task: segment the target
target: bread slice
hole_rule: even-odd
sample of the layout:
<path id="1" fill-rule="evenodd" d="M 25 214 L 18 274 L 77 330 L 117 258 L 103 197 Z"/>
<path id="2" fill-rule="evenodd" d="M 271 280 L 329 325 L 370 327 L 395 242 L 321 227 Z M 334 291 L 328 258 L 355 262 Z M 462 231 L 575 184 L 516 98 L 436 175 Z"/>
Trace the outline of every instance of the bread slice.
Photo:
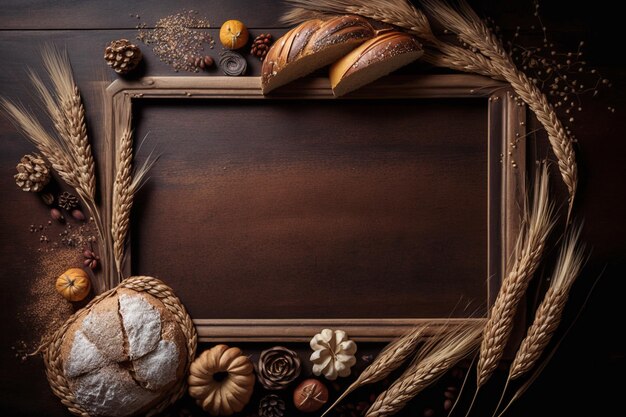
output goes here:
<path id="1" fill-rule="evenodd" d="M 330 69 L 330 81 L 334 96 L 342 96 L 392 72 L 399 68 L 412 62 L 423 55 L 423 50 L 419 42 L 412 36 L 402 32 L 392 31 L 380 35 L 364 43 L 333 64 Z"/>
<path id="2" fill-rule="evenodd" d="M 343 15 L 325 21 L 317 19 L 306 21 L 288 32 L 274 43 L 268 52 L 262 67 L 262 92 L 266 94 L 277 88 L 334 62 L 365 41 L 374 37 L 376 31 L 367 20 L 359 16 L 351 15 Z"/>

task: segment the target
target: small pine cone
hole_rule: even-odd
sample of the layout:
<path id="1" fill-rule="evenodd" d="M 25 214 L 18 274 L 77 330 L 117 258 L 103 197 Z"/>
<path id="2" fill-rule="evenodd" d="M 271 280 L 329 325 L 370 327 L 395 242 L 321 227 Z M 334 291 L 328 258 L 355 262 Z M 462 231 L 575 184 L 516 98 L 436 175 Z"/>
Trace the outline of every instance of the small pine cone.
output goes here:
<path id="1" fill-rule="evenodd" d="M 39 192 L 48 184 L 51 178 L 51 174 L 48 165 L 40 155 L 34 154 L 27 154 L 22 157 L 16 168 L 18 173 L 14 175 L 16 185 L 24 191 Z"/>
<path id="2" fill-rule="evenodd" d="M 125 39 L 119 39 L 121 40 L 112 41 L 109 46 L 106 47 L 104 57 L 108 65 L 114 69 L 118 74 L 125 74 L 136 68 L 142 59 L 142 54 L 139 48 Z"/>
<path id="3" fill-rule="evenodd" d="M 78 207 L 79 202 L 77 197 L 72 194 L 68 192 L 63 192 L 58 198 L 58 206 L 68 211 Z"/>
<path id="4" fill-rule="evenodd" d="M 261 399 L 259 404 L 259 408 L 258 412 L 260 417 L 283 417 L 285 413 L 286 407 L 285 402 L 278 396 L 273 394 L 269 394 Z"/>
<path id="5" fill-rule="evenodd" d="M 262 61 L 266 55 L 271 45 L 272 41 L 272 34 L 261 34 L 254 39 L 251 49 L 251 54 L 257 57 Z"/>

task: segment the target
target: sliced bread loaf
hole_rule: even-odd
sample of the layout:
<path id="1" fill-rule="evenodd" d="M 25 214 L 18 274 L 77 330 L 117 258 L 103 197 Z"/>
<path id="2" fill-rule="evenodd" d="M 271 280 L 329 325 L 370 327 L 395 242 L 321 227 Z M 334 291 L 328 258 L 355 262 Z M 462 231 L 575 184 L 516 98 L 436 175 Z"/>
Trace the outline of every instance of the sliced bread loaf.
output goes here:
<path id="1" fill-rule="evenodd" d="M 268 52 L 262 67 L 262 89 L 264 94 L 318 69 L 334 62 L 362 43 L 375 35 L 375 31 L 368 21 L 360 16 L 346 15 L 332 18 L 324 21 L 316 19 L 304 22 L 288 32 L 274 43 Z"/>
<path id="2" fill-rule="evenodd" d="M 406 65 L 422 56 L 423 50 L 419 42 L 412 36 L 402 32 L 392 31 L 380 35 L 364 43 L 333 64 L 330 69 L 330 81 L 334 96 L 341 96 L 357 89 Z"/>

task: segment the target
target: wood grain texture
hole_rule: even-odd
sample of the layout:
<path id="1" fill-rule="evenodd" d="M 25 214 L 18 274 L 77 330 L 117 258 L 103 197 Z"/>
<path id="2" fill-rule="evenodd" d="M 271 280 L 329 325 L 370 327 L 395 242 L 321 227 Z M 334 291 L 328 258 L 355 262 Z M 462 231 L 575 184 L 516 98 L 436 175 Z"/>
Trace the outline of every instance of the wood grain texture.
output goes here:
<path id="1" fill-rule="evenodd" d="M 623 375 L 626 370 L 625 349 L 619 332 L 598 332 L 598 321 L 607 322 L 618 330 L 626 324 L 622 296 L 625 290 L 626 246 L 626 201 L 621 194 L 626 176 L 626 143 L 623 139 L 626 118 L 620 117 L 626 110 L 626 89 L 623 57 L 619 52 L 623 37 L 623 14 L 618 11 L 619 3 L 603 0 L 589 4 L 560 1 L 541 2 L 544 21 L 553 40 L 575 45 L 583 38 L 588 46 L 587 62 L 602 67 L 604 75 L 614 82 L 613 92 L 587 103 L 583 112 L 576 116 L 575 131 L 578 138 L 581 181 L 576 212 L 586 220 L 583 238 L 594 249 L 579 283 L 575 288 L 564 320 L 571 322 L 580 309 L 591 283 L 604 272 L 589 302 L 553 360 L 536 384 L 510 412 L 511 416 L 551 417 L 557 415 L 619 415 L 621 404 L 615 400 L 623 394 Z M 99 1 L 5 0 L 0 6 L 0 48 L 6 58 L 0 62 L 0 90 L 3 95 L 23 100 L 27 106 L 36 107 L 30 90 L 25 82 L 25 66 L 39 67 L 38 47 L 46 42 L 68 45 L 77 81 L 83 92 L 91 134 L 98 148 L 102 147 L 102 106 L 97 93 L 104 80 L 112 80 L 116 76 L 102 64 L 102 50 L 107 42 L 122 37 L 134 39 L 136 19 L 127 18 L 129 13 L 139 13 L 146 22 L 184 8 L 209 8 L 205 15 L 219 24 L 217 16 L 241 18 L 252 28 L 264 24 L 257 16 L 275 16 L 283 9 L 279 1 L 229 1 L 209 2 L 196 0 L 128 3 L 117 0 Z M 38 237 L 28 232 L 29 224 L 45 221 L 47 211 L 33 195 L 19 191 L 13 183 L 12 174 L 19 157 L 33 150 L 15 131 L 4 117 L 0 117 L 0 188 L 3 197 L 0 224 L 0 278 L 12 284 L 0 292 L 0 313 L 3 317 L 1 328 L 3 338 L 0 349 L 0 414 L 10 416 L 69 416 L 64 408 L 49 390 L 40 360 L 32 359 L 23 364 L 16 359 L 12 348 L 20 340 L 34 340 L 38 335 L 23 315 L 34 299 L 28 291 L 37 274 Z M 481 15 L 491 16 L 509 34 L 519 25 L 526 28 L 535 22 L 531 3 L 526 1 L 470 0 Z M 146 57 L 145 75 L 176 75 L 143 46 Z M 536 159 L 553 158 L 540 136 L 530 135 L 529 146 L 535 156 L 528 159 L 531 166 Z M 237 344 L 255 357 L 257 350 L 272 346 L 268 344 Z M 488 404 L 477 404 L 475 416 L 490 415 L 493 410 Z M 374 354 L 379 346 L 359 343 L 359 354 Z M 297 350 L 304 359 L 310 353 L 299 344 L 287 346 Z M 424 67 L 409 67 L 408 72 L 423 73 Z M 484 394 L 486 399 L 501 394 L 494 390 Z M 608 105 L 618 108 L 615 114 L 606 111 Z M 420 415 L 422 408 L 416 408 L 409 416 Z M 182 406 L 195 411 L 188 399 Z M 277 27 L 270 32 L 277 34 L 285 29 Z M 554 189 L 559 192 L 559 182 L 554 181 Z M 254 69 L 254 60 L 248 63 Z M 100 27 L 106 30 L 89 30 Z M 49 28 L 68 29 L 56 31 Z"/>
<path id="2" fill-rule="evenodd" d="M 514 244 L 519 220 L 520 193 L 524 183 L 523 158 L 523 127 L 519 122 L 520 110 L 502 84 L 470 74 L 388 77 L 348 96 L 348 100 L 333 100 L 327 79 L 314 79 L 279 89 L 276 95 L 262 96 L 258 77 L 226 78 L 148 77 L 132 82 L 115 82 L 107 88 L 108 100 L 107 120 L 127 119 L 134 107 L 136 126 L 149 129 L 153 122 L 165 122 L 164 137 L 182 137 L 187 146 L 172 145 L 173 165 L 164 167 L 164 185 L 155 185 L 158 196 L 144 206 L 158 214 L 171 212 L 157 207 L 163 201 L 189 202 L 191 213 L 183 212 L 183 221 L 192 220 L 187 230 L 168 217 L 154 220 L 152 228 L 143 212 L 133 223 L 141 239 L 133 239 L 134 267 L 125 269 L 128 275 L 144 266 L 136 261 L 148 253 L 147 268 L 160 263 L 172 266 L 170 283 L 184 276 L 180 289 L 193 288 L 185 302 L 188 308 L 210 305 L 213 310 L 193 315 L 199 322 L 210 323 L 206 316 L 221 322 L 211 327 L 213 340 L 225 340 L 237 331 L 239 339 L 282 341 L 284 337 L 306 339 L 313 321 L 327 320 L 327 327 L 337 327 L 342 319 L 358 318 L 351 336 L 369 339 L 401 335 L 406 326 L 380 325 L 377 320 L 392 317 L 418 321 L 426 317 L 444 322 L 446 317 L 480 316 L 499 287 L 500 271 L 505 270 L 510 257 L 501 250 Z M 430 98 L 457 98 L 483 96 L 483 111 L 488 107 L 488 134 L 471 138 L 466 127 L 446 134 L 447 118 L 458 120 L 464 112 L 476 126 L 485 127 L 485 118 L 457 107 L 464 102 L 426 100 Z M 473 231 L 465 237 L 462 225 L 439 225 L 441 219 L 473 219 L 479 213 L 491 216 L 482 223 L 483 232 Z M 381 301 L 366 297 L 369 282 L 374 284 L 374 295 L 383 282 L 390 304 L 375 316 L 370 306 Z M 459 162 L 472 159 L 469 144 L 477 146 L 482 157 L 472 171 L 484 170 L 483 174 L 464 172 L 452 181 L 445 180 L 464 168 Z M 433 251 L 430 243 L 440 238 L 435 230 L 446 230 L 457 238 L 455 244 L 447 243 L 449 251 Z M 298 317 L 300 326 L 268 327 L 255 321 L 261 318 L 280 320 Z M 473 290 L 481 289 L 479 297 L 440 284 L 477 280 Z M 210 276 L 183 269 L 201 255 Z M 193 201 L 203 201 L 211 211 L 208 228 L 204 225 Z M 481 273 L 466 266 L 448 271 L 461 258 L 481 263 L 485 270 Z M 399 245 L 381 238 L 400 227 L 408 245 Z M 465 252 L 468 236 L 487 239 L 488 243 L 469 243 L 469 248 L 484 250 L 483 256 Z M 442 199 L 453 201 L 460 196 L 465 205 L 449 204 L 462 212 L 446 213 Z M 466 218 L 469 197 L 484 208 Z M 246 329 L 241 323 L 218 335 L 230 320 L 250 320 Z M 142 233 L 171 226 L 175 228 L 161 235 L 146 236 Z M 160 111 L 152 120 L 142 110 L 148 106 Z M 404 171 L 409 173 L 397 181 L 403 189 L 387 180 Z M 406 220 L 397 217 L 398 208 L 413 212 Z M 344 167 L 363 172 L 373 168 L 375 175 L 348 173 Z M 456 310 L 455 305 L 465 300 L 473 309 Z M 433 109 L 451 109 L 449 116 L 438 116 Z M 115 171 L 113 158 L 106 159 L 108 173 Z M 115 155 L 119 142 L 111 140 L 110 156 Z M 404 305 L 408 307 L 397 316 L 391 307 Z M 454 166 L 445 163 L 460 148 Z M 418 248 L 403 259 L 405 246 Z M 468 177 L 479 183 L 474 187 L 464 183 Z M 226 302 L 205 303 L 207 296 Z M 465 100 L 465 104 L 480 108 L 479 102 Z M 190 167 L 177 175 L 182 161 Z M 183 158 L 178 154 L 185 148 L 192 151 Z M 121 134 L 112 127 L 110 136 L 116 138 Z M 201 277 L 194 285 L 188 284 L 191 277 Z M 215 152 L 227 160 L 213 161 Z M 364 296 L 351 297 L 358 287 Z M 188 193 L 181 185 L 193 182 Z M 375 192 L 378 183 L 387 195 Z M 207 108 L 207 114 L 200 113 L 196 106 Z M 333 188 L 336 183 L 344 187 L 337 192 Z M 447 186 L 435 185 L 429 177 Z M 229 191 L 240 191 L 232 199 Z M 220 188 L 224 177 L 229 184 Z M 367 264 L 358 257 L 367 255 Z M 437 267 L 422 265 L 425 260 Z M 172 115 L 162 112 L 170 107 Z"/>

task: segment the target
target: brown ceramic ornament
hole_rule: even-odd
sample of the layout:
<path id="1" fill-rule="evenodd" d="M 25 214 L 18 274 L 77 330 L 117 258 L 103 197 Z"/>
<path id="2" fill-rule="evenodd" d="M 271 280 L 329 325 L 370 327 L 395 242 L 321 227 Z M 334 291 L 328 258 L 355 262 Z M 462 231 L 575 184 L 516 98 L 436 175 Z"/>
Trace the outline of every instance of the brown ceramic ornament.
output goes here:
<path id="1" fill-rule="evenodd" d="M 298 385 L 293 394 L 293 399 L 295 407 L 301 412 L 310 413 L 317 411 L 327 403 L 329 394 L 327 387 L 321 382 L 315 379 L 307 379 Z"/>

